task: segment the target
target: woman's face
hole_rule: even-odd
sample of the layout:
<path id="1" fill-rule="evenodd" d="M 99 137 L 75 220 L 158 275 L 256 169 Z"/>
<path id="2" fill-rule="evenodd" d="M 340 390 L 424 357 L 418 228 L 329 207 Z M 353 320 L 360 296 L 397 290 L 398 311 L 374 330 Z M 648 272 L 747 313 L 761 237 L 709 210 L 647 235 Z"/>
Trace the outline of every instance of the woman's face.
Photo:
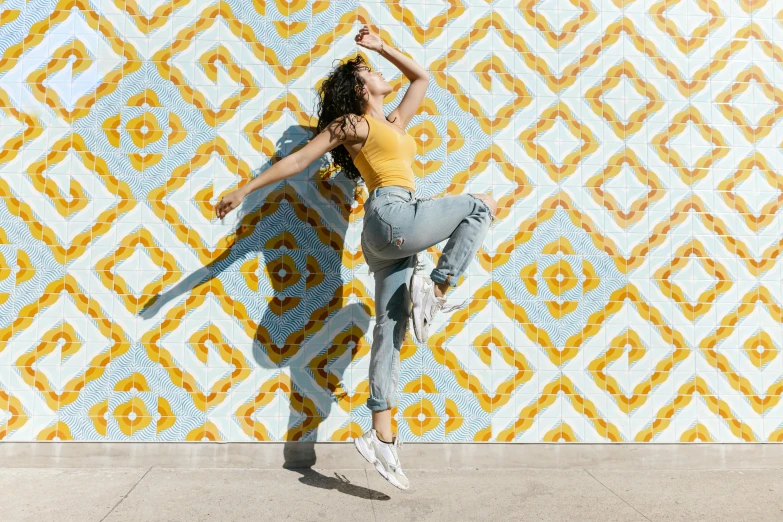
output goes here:
<path id="1" fill-rule="evenodd" d="M 382 71 L 372 71 L 368 66 L 363 66 L 358 72 L 364 83 L 366 92 L 371 96 L 376 95 L 384 96 L 393 91 L 392 87 L 383 77 Z"/>

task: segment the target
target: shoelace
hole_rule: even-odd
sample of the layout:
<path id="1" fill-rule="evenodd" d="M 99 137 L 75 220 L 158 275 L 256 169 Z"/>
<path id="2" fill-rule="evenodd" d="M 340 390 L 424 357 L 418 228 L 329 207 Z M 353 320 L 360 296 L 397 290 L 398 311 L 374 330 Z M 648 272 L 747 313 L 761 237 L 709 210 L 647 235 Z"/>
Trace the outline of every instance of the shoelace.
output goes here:
<path id="1" fill-rule="evenodd" d="M 457 305 L 453 305 L 447 306 L 448 301 L 443 301 L 442 303 L 438 300 L 439 307 L 441 312 L 449 313 L 455 310 L 461 310 L 467 306 L 470 299 L 469 297 Z"/>
<path id="2" fill-rule="evenodd" d="M 438 302 L 440 306 L 439 307 L 439 311 L 447 313 L 457 310 L 462 309 L 469 303 L 469 298 L 464 300 L 463 302 L 457 305 L 447 305 L 448 301 L 440 302 L 436 297 L 436 302 Z M 429 283 L 432 285 L 431 289 L 434 288 L 434 283 Z"/>
<path id="3" fill-rule="evenodd" d="M 395 449 L 393 453 L 395 460 L 394 462 L 389 462 L 388 464 L 391 469 L 396 473 L 400 468 L 399 458 L 397 455 L 400 451 L 403 445 L 402 441 L 400 440 L 398 436 L 395 436 L 393 444 L 392 444 Z"/>
<path id="4" fill-rule="evenodd" d="M 446 306 L 445 302 L 444 304 L 440 309 L 440 311 L 446 313 L 461 309 L 462 309 L 468 304 L 469 298 L 458 305 L 454 305 L 448 306 Z"/>
<path id="5" fill-rule="evenodd" d="M 469 303 L 469 298 L 457 305 L 446 306 L 445 301 L 439 310 L 445 313 L 448 313 L 456 310 L 463 309 Z M 414 272 L 416 275 L 423 271 L 424 267 L 424 263 L 418 261 L 418 258 L 416 258 Z M 411 311 L 411 317 L 413 314 L 412 309 Z M 432 282 L 429 284 L 433 284 Z"/>

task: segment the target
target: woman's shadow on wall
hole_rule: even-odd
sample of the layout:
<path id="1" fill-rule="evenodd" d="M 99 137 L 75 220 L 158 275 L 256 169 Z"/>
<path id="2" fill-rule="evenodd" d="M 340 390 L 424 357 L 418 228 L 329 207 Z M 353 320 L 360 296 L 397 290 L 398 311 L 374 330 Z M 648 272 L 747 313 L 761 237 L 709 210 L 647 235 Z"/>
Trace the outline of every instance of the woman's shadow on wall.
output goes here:
<path id="1" fill-rule="evenodd" d="M 331 383 L 335 380 L 341 383 L 352 356 L 326 357 L 328 368 L 321 368 L 335 378 L 327 380 L 327 386 L 313 389 L 315 381 L 309 372 L 309 364 L 291 364 L 289 360 L 279 365 L 272 363 L 265 346 L 258 340 L 281 335 L 280 325 L 285 317 L 285 332 L 302 332 L 312 321 L 311 313 L 281 315 L 270 306 L 265 306 L 258 322 L 258 331 L 253 342 L 252 357 L 259 366 L 277 370 L 289 366 L 292 388 L 289 394 L 289 415 L 284 446 L 284 468 L 301 474 L 300 482 L 319 488 L 332 489 L 357 497 L 376 500 L 389 500 L 388 496 L 376 491 L 352 484 L 344 475 L 326 476 L 312 469 L 316 462 L 315 441 L 319 426 L 323 424 L 341 397 Z M 279 258 L 279 253 L 271 259 L 264 258 L 269 252 L 253 231 L 247 234 L 239 234 L 239 229 L 250 223 L 261 225 L 265 216 L 258 204 L 250 203 L 254 209 L 237 208 L 232 212 L 245 215 L 234 231 L 235 242 L 211 263 L 192 273 L 166 291 L 150 299 L 139 315 L 146 319 L 154 318 L 167 304 L 187 294 L 195 287 L 220 276 L 236 263 L 242 263 L 254 255 L 259 257 L 259 273 L 265 265 Z M 327 267 L 342 267 L 342 253 L 352 201 L 350 196 L 339 198 L 340 194 L 353 194 L 353 182 L 339 174 L 328 180 L 315 179 L 315 183 L 326 183 L 321 192 L 328 191 L 331 207 L 342 215 L 342 219 L 329 221 L 339 223 L 339 228 L 329 227 L 330 244 L 319 249 L 319 254 L 325 257 L 320 264 Z M 321 296 L 326 304 L 317 308 L 318 319 L 326 322 L 338 314 L 350 316 L 353 327 L 364 335 L 369 329 L 371 312 L 365 304 L 353 303 L 343 306 L 344 301 L 326 295 Z M 293 126 L 286 130 L 276 144 L 277 154 L 256 172 L 263 172 L 280 158 L 292 152 L 316 132 L 313 127 Z M 302 344 L 292 347 L 295 354 L 287 359 L 310 362 L 332 348 L 319 343 L 308 343 L 302 338 Z M 315 415 L 303 409 L 309 394 L 329 397 L 331 401 L 329 408 Z M 286 338 L 274 338 L 275 348 L 290 341 Z M 339 268 L 331 275 L 339 278 L 334 284 L 343 285 Z M 327 163 L 323 157 L 319 167 L 324 167 Z"/>

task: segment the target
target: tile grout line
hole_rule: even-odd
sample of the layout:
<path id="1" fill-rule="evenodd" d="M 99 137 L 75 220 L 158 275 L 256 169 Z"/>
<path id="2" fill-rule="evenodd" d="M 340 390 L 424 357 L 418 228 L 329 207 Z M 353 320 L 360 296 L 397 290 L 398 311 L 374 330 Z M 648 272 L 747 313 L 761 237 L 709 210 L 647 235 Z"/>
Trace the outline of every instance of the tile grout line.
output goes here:
<path id="1" fill-rule="evenodd" d="M 130 489 L 112 508 L 99 522 L 104 522 L 117 507 L 121 504 L 147 475 L 153 468 L 155 466 L 150 466 L 140 478 Z"/>
<path id="2" fill-rule="evenodd" d="M 612 494 L 632 509 L 649 522 L 653 522 L 649 518 L 642 513 L 635 507 L 629 503 L 615 492 L 598 479 L 586 468 L 582 468 L 584 472 L 586 472 L 591 478 L 597 482 Z"/>
<path id="3" fill-rule="evenodd" d="M 373 521 L 377 522 L 377 515 L 376 517 L 374 502 L 373 496 L 371 493 L 370 498 L 371 505 L 373 512 Z M 369 483 L 369 476 L 366 468 L 364 469 L 365 473 L 366 481 L 368 489 L 372 491 L 372 490 Z"/>

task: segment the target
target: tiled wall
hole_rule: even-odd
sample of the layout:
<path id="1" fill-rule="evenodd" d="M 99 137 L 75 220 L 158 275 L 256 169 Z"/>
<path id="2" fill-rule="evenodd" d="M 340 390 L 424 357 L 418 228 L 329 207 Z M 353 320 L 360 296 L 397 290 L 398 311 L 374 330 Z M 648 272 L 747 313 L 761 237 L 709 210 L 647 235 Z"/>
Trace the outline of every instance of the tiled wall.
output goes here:
<path id="1" fill-rule="evenodd" d="M 397 427 L 404 441 L 775 441 L 783 438 L 783 292 L 781 281 L 783 178 L 783 12 L 774 0 L 375 0 L 224 0 L 5 0 L 0 9 L 0 440 L 347 440 L 369 426 L 367 373 L 373 321 L 373 284 L 359 247 L 364 193 L 340 175 L 330 180 L 322 162 L 282 184 L 261 190 L 224 224 L 214 218 L 214 203 L 224 193 L 307 140 L 314 110 L 314 88 L 335 61 L 358 51 L 352 36 L 363 22 L 379 26 L 383 39 L 415 57 L 433 73 L 427 99 L 407 130 L 420 144 L 415 166 L 420 197 L 486 191 L 499 201 L 498 218 L 453 298 L 471 298 L 469 307 L 439 320 L 426 346 L 409 337 L 403 349 Z M 368 53 L 394 85 L 387 112 L 397 104 L 407 83 L 386 61 Z M 430 267 L 440 252 L 434 247 L 422 256 Z"/>

